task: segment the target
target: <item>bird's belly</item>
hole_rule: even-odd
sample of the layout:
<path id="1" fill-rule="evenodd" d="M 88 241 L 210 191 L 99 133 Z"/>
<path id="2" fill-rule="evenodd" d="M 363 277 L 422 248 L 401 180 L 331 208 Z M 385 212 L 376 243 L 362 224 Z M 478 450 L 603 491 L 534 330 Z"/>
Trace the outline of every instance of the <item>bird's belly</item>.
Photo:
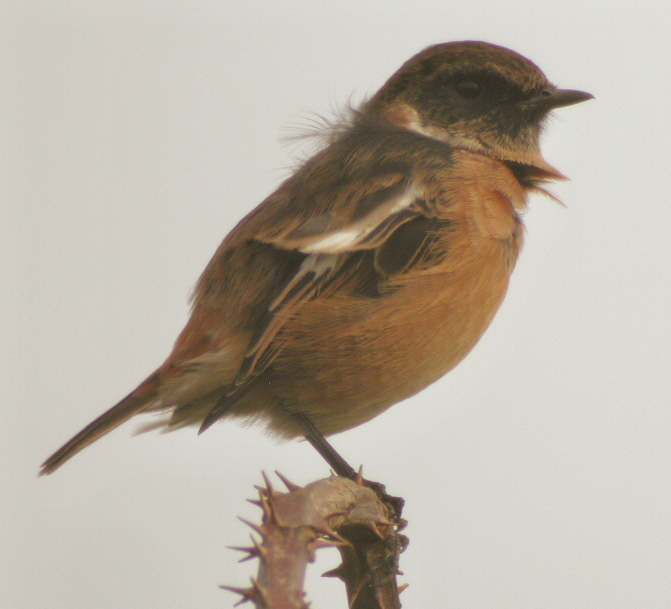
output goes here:
<path id="1" fill-rule="evenodd" d="M 374 299 L 331 298 L 307 303 L 287 326 L 282 337 L 284 347 L 265 375 L 267 382 L 263 383 L 264 402 L 281 405 L 271 417 L 270 427 L 281 434 L 294 435 L 295 429 L 283 413 L 287 407 L 306 413 L 324 434 L 336 433 L 369 420 L 393 404 L 414 394 L 438 379 L 459 363 L 477 342 L 491 321 L 505 295 L 511 269 L 510 258 L 505 243 L 492 240 L 488 248 L 479 248 L 482 255 L 470 262 L 435 273 L 415 276 L 400 284 L 395 291 Z"/>

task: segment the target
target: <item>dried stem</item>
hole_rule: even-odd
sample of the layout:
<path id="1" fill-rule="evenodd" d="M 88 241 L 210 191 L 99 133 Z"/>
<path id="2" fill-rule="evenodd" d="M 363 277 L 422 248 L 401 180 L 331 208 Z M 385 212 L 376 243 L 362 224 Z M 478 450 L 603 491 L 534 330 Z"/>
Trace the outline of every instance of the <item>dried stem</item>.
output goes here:
<path id="1" fill-rule="evenodd" d="M 246 522 L 261 538 L 248 548 L 234 548 L 248 553 L 244 559 L 259 558 L 258 576 L 249 588 L 221 587 L 241 595 L 241 602 L 252 601 L 258 609 L 307 609 L 303 587 L 307 563 L 314 561 L 316 550 L 322 547 L 338 546 L 343 562 L 340 567 L 323 575 L 340 578 L 345 583 L 349 607 L 353 609 L 400 609 L 396 579 L 399 555 L 407 546 L 407 539 L 396 531 L 406 524 L 400 517 L 401 500 L 386 496 L 383 485 L 334 476 L 299 487 L 278 474 L 289 492 L 283 493 L 276 491 L 267 478 L 265 487 L 258 487 L 260 499 L 253 502 L 263 509 L 262 523 L 258 525 Z"/>

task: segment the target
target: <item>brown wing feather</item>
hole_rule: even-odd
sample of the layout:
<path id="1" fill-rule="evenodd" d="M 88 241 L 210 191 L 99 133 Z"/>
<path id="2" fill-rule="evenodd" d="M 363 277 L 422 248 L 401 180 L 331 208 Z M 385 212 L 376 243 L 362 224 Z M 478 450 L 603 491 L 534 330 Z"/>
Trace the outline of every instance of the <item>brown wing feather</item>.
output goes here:
<path id="1" fill-rule="evenodd" d="M 424 216 L 412 205 L 421 200 L 405 176 L 397 172 L 378 176 L 344 196 L 343 189 L 335 189 L 341 204 L 331 207 L 341 211 L 341 221 L 333 221 L 333 214 L 314 216 L 301 227 L 285 228 L 283 232 L 276 230 L 259 230 L 255 235 L 255 241 L 269 244 L 281 251 L 297 250 L 306 254 L 297 270 L 290 275 L 269 304 L 262 319 L 257 322 L 234 382 L 205 417 L 200 429 L 204 431 L 231 408 L 237 400 L 236 394 L 258 378 L 282 350 L 282 342 L 277 338 L 282 329 L 308 300 L 313 298 L 332 281 L 338 282 L 338 274 L 350 257 L 361 250 L 375 250 L 400 227 Z M 342 222 L 342 213 L 347 217 L 349 224 Z M 338 230 L 327 230 L 336 225 Z"/>

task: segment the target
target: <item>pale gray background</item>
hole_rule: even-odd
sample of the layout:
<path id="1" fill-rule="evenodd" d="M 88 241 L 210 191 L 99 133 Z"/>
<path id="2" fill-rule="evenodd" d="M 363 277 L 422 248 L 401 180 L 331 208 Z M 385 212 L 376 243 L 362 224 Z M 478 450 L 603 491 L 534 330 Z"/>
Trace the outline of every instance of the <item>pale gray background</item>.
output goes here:
<path id="1" fill-rule="evenodd" d="M 222 423 L 198 438 L 193 430 L 133 437 L 133 421 L 87 450 L 50 478 L 36 478 L 39 463 L 77 430 L 122 397 L 162 361 L 187 317 L 187 294 L 223 236 L 284 178 L 302 148 L 278 141 L 313 112 L 323 113 L 375 91 L 405 59 L 433 42 L 478 38 L 511 47 L 536 61 L 554 83 L 593 92 L 597 100 L 558 111 L 544 139 L 544 156 L 573 180 L 552 188 L 568 208 L 534 197 L 527 219 L 528 239 L 505 303 L 489 332 L 466 361 L 445 379 L 363 427 L 333 438 L 335 444 L 350 460 L 406 498 L 411 545 L 403 557 L 404 607 L 523 608 L 669 608 L 671 601 L 671 426 L 669 349 L 671 345 L 671 207 L 670 134 L 671 13 L 667 2 L 524 1 L 292 2 L 24 1 L 3 3 L 0 18 L 2 325 L 0 606 L 14 609 L 131 608 L 210 608 L 231 606 L 235 599 L 217 584 L 245 585 L 254 568 L 224 546 L 245 544 L 248 533 L 235 516 L 258 517 L 246 500 L 263 471 L 278 469 L 301 484 L 325 476 L 328 470 L 305 443 L 276 444 L 260 431 Z M 311 572 L 308 590 L 316 608 L 344 608 L 342 585 L 317 576 L 337 562 L 326 550 Z"/>

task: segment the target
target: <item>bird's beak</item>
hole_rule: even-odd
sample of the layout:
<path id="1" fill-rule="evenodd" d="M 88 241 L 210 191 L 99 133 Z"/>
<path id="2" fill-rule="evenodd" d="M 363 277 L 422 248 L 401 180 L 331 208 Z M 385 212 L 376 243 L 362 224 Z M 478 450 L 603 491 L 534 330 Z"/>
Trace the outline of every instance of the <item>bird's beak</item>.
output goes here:
<path id="1" fill-rule="evenodd" d="M 593 94 L 577 90 L 547 88 L 539 95 L 528 102 L 533 107 L 547 111 L 557 108 L 568 106 L 583 102 L 594 98 Z"/>

